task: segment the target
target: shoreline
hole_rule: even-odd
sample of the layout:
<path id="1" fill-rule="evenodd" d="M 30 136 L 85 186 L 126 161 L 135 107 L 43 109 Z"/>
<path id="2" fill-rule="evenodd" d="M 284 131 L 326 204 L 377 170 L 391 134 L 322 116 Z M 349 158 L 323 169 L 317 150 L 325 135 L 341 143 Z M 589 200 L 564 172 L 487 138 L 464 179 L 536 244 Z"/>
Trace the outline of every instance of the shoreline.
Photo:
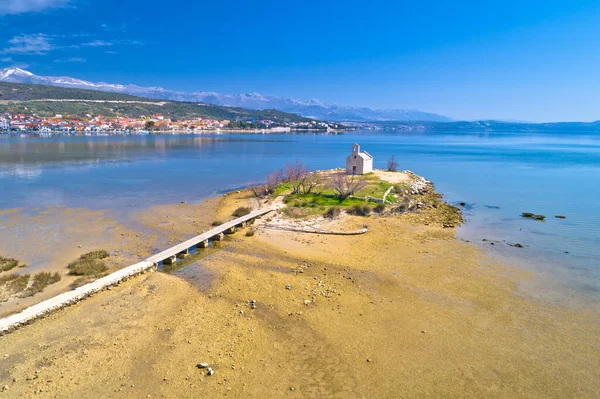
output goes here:
<path id="1" fill-rule="evenodd" d="M 492 261 L 476 246 L 455 240 L 455 230 L 433 225 L 425 226 L 411 215 L 368 218 L 369 233 L 358 236 L 330 236 L 271 230 L 257 227 L 255 236 L 233 235 L 224 249 L 192 263 L 214 276 L 208 288 L 197 289 L 192 283 L 162 272 L 142 275 L 0 338 L 0 350 L 7 354 L 0 382 L 9 386 L 9 395 L 72 396 L 113 395 L 165 397 L 206 395 L 242 397 L 289 394 L 348 397 L 374 395 L 382 397 L 434 395 L 478 397 L 491 394 L 516 397 L 559 395 L 577 392 L 579 397 L 592 397 L 599 387 L 593 375 L 593 346 L 598 344 L 597 314 L 564 311 L 525 299 L 515 292 L 516 282 L 525 277 L 519 271 Z M 231 193 L 213 201 L 214 211 L 203 218 L 222 218 L 242 204 L 254 202 L 240 193 Z M 327 227 L 353 230 L 365 223 L 365 218 L 349 216 L 328 223 Z M 217 373 L 210 378 L 194 367 L 199 362 L 208 362 Z M 255 299 L 256 310 L 248 304 Z"/>
<path id="2" fill-rule="evenodd" d="M 237 134 L 290 134 L 309 133 L 340 134 L 350 130 L 347 129 L 216 129 L 212 130 L 190 131 L 156 131 L 141 133 L 136 131 L 132 132 L 123 131 L 89 132 L 64 132 L 60 131 L 40 132 L 0 132 L 0 137 L 33 137 L 37 138 L 42 137 L 95 137 L 118 136 L 141 136 L 164 135 L 194 135 L 239 133 Z"/>

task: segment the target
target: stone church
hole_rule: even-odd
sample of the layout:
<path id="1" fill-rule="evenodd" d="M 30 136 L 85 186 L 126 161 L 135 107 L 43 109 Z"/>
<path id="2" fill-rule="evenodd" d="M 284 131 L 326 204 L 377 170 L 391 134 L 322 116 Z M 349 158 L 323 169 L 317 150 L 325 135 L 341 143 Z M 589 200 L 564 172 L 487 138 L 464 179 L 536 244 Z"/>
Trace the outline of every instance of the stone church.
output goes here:
<path id="1" fill-rule="evenodd" d="M 353 175 L 360 175 L 368 173 L 373 170 L 373 158 L 370 154 L 365 151 L 361 152 L 359 144 L 354 144 L 352 148 L 352 154 L 346 158 L 346 174 Z"/>

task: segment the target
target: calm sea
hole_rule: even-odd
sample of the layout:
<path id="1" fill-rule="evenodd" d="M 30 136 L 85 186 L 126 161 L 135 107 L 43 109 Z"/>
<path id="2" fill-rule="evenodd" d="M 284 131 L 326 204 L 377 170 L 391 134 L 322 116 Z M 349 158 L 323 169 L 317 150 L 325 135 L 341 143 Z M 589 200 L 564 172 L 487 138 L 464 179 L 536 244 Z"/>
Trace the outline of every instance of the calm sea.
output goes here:
<path id="1" fill-rule="evenodd" d="M 384 168 L 389 155 L 395 154 L 401 169 L 409 169 L 433 181 L 439 191 L 452 203 L 466 202 L 467 224 L 459 229 L 459 237 L 487 247 L 492 255 L 536 272 L 536 278 L 530 292 L 562 301 L 578 299 L 600 303 L 600 135 L 583 135 L 567 132 L 559 134 L 488 132 L 474 133 L 400 133 L 384 131 L 358 131 L 335 135 L 325 134 L 242 134 L 159 136 L 20 138 L 0 138 L 0 209 L 22 207 L 29 209 L 57 205 L 111 210 L 124 213 L 133 203 L 137 207 L 168 203 L 197 202 L 214 194 L 262 180 L 268 172 L 283 166 L 286 161 L 302 160 L 313 169 L 341 167 L 354 141 L 375 157 L 375 167 Z M 520 218 L 522 211 L 547 215 L 546 222 L 541 222 Z M 509 247 L 506 243 L 521 243 L 525 248 Z M 565 215 L 567 219 L 556 219 L 554 215 Z"/>

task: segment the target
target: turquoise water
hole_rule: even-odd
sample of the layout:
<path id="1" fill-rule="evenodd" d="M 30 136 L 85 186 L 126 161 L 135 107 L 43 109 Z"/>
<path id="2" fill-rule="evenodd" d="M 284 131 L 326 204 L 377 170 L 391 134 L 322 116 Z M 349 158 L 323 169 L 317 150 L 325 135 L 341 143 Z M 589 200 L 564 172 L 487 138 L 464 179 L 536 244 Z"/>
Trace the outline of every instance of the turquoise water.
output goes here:
<path id="1" fill-rule="evenodd" d="M 262 180 L 267 173 L 282 166 L 287 161 L 301 160 L 314 169 L 341 167 L 355 141 L 375 157 L 375 167 L 384 168 L 388 157 L 395 153 L 402 169 L 409 169 L 431 180 L 450 203 L 466 202 L 467 224 L 459 229 L 459 237 L 488 247 L 491 253 L 539 273 L 546 293 L 560 292 L 562 297 L 579 296 L 596 302 L 600 299 L 600 135 L 581 135 L 567 132 L 547 135 L 494 132 L 470 133 L 398 133 L 382 131 L 358 131 L 341 134 L 255 135 L 229 134 L 194 136 L 55 137 L 51 138 L 0 138 L 0 209 L 19 207 L 30 209 L 54 205 L 112 210 L 125 213 L 133 203 L 138 207 L 167 203 L 197 202 L 214 194 Z M 546 223 L 521 218 L 521 211 L 547 215 Z M 505 244 L 518 242 L 526 246 L 522 250 Z M 483 243 L 483 238 L 500 242 L 493 246 Z M 555 219 L 554 215 L 565 215 L 567 219 Z"/>

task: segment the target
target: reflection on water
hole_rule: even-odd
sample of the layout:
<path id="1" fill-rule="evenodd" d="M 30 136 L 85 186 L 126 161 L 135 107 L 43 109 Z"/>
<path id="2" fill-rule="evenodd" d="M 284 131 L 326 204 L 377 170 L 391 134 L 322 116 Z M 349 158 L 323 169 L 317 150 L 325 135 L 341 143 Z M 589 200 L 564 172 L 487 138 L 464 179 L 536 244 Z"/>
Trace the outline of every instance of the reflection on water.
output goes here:
<path id="1" fill-rule="evenodd" d="M 267 173 L 297 158 L 315 169 L 341 167 L 354 142 L 358 142 L 375 157 L 375 167 L 384 168 L 389 155 L 395 154 L 402 169 L 410 169 L 432 180 L 450 202 L 465 202 L 473 206 L 467 213 L 468 224 L 459 230 L 460 237 L 480 243 L 483 238 L 525 245 L 521 250 L 503 245 L 493 246 L 543 270 L 554 270 L 559 278 L 586 295 L 600 297 L 600 135 L 507 133 L 503 132 L 451 133 L 403 133 L 358 131 L 341 135 L 313 134 L 242 135 L 238 134 L 211 135 L 24 138 L 0 138 L 0 209 L 22 207 L 27 209 L 58 205 L 113 210 L 117 216 L 131 209 L 166 203 L 197 202 L 216 193 L 262 180 Z M 523 211 L 547 215 L 546 223 L 539 223 L 519 217 Z M 556 219 L 553 215 L 566 215 L 568 219 Z"/>

